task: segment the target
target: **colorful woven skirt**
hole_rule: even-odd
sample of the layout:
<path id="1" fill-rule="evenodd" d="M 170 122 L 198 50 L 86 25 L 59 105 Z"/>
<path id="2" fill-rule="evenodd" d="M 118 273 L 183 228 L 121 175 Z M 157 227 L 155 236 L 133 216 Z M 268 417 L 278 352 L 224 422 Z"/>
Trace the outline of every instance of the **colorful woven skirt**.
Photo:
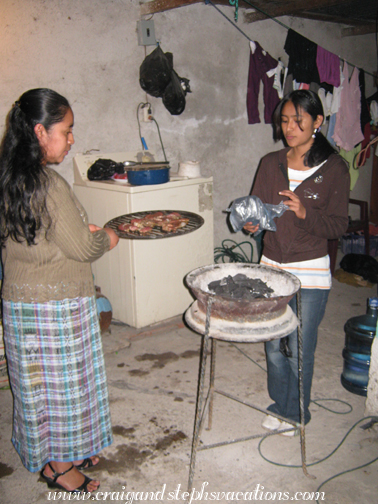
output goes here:
<path id="1" fill-rule="evenodd" d="M 88 457 L 97 453 L 112 443 L 112 435 L 106 375 L 95 297 L 36 303 L 3 301 L 3 318 L 5 347 L 11 387 L 14 399 L 14 410 L 12 442 L 26 468 L 32 472 L 38 471 L 49 461 L 69 462 Z"/>

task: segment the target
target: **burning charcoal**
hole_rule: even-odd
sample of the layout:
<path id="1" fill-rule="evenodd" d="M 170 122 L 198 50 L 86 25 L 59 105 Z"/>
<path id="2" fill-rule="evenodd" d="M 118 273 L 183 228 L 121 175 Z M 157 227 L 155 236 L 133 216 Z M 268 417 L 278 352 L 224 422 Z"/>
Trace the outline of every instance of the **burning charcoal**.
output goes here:
<path id="1" fill-rule="evenodd" d="M 250 278 L 243 274 L 238 274 L 233 277 L 230 275 L 221 279 L 209 283 L 208 287 L 210 291 L 219 296 L 227 298 L 235 299 L 252 300 L 258 298 L 269 298 L 274 291 L 264 282 L 260 279 L 256 279 Z"/>

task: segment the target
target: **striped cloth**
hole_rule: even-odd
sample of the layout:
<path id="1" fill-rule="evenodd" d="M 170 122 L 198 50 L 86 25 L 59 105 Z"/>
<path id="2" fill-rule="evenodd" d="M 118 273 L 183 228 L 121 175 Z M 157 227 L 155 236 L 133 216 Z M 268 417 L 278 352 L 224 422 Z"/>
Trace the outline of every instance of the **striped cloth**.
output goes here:
<path id="1" fill-rule="evenodd" d="M 281 269 L 295 275 L 301 281 L 301 288 L 314 289 L 330 289 L 332 284 L 332 279 L 329 266 L 330 262 L 328 255 L 321 258 L 311 260 L 292 263 L 278 263 L 269 259 L 263 255 L 260 260 L 260 264 Z"/>
<path id="2" fill-rule="evenodd" d="M 112 443 L 112 435 L 106 376 L 95 296 L 42 303 L 28 303 L 3 301 L 4 338 L 10 382 L 14 398 L 14 412 L 12 442 L 26 468 L 33 473 L 39 470 L 49 461 L 74 461 L 93 455 Z"/>
<path id="3" fill-rule="evenodd" d="M 313 175 L 320 167 L 324 165 L 326 161 L 325 161 L 320 164 L 314 167 L 306 169 L 307 170 L 297 170 L 291 169 L 289 166 L 288 171 L 289 185 L 289 189 L 294 192 L 297 187 L 305 180 L 309 177 Z"/>

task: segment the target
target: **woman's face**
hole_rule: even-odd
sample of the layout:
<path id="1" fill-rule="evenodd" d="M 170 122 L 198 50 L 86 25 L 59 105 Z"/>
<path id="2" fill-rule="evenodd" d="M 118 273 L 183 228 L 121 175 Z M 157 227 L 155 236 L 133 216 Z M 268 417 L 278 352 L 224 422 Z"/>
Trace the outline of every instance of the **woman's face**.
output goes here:
<path id="1" fill-rule="evenodd" d="M 72 145 L 74 144 L 74 139 L 72 131 L 74 120 L 72 110 L 68 109 L 62 121 L 51 126 L 50 130 L 46 130 L 42 124 L 37 124 L 35 127 L 35 131 L 40 144 L 44 151 L 44 163 L 49 164 L 57 164 L 61 163 L 70 150 Z"/>
<path id="2" fill-rule="evenodd" d="M 310 148 L 313 142 L 312 136 L 315 129 L 321 125 L 323 120 L 323 116 L 317 116 L 317 119 L 314 121 L 311 115 L 303 110 L 302 108 L 298 108 L 298 113 L 294 105 L 291 101 L 288 101 L 282 109 L 281 116 L 281 128 L 284 136 L 289 147 L 295 148 L 300 147 L 305 147 L 306 152 Z"/>

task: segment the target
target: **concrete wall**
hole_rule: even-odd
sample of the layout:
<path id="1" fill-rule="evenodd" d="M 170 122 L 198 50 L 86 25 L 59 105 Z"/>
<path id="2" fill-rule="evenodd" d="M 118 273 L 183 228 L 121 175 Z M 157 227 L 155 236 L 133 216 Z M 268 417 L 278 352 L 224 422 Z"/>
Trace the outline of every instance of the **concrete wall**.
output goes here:
<path id="1" fill-rule="evenodd" d="M 154 15 L 155 32 L 163 50 L 173 52 L 175 69 L 180 76 L 189 78 L 192 91 L 187 97 L 186 110 L 179 116 L 171 116 L 160 99 L 147 96 L 139 86 L 139 66 L 153 47 L 138 46 L 136 28 L 140 13 L 139 1 L 133 0 L 2 0 L 0 4 L 0 69 L 0 116 L 4 118 L 11 105 L 23 91 L 35 87 L 50 87 L 66 96 L 72 104 L 75 116 L 75 145 L 67 159 L 61 165 L 61 173 L 72 183 L 72 154 L 95 149 L 105 152 L 141 149 L 136 114 L 138 103 L 151 101 L 153 114 L 159 124 L 168 159 L 174 172 L 180 161 L 196 160 L 200 162 L 203 175 L 214 177 L 215 244 L 219 246 L 224 238 L 232 238 L 239 242 L 246 238 L 242 233 L 231 234 L 227 228 L 224 210 L 234 198 L 248 194 L 260 158 L 269 151 L 279 149 L 281 144 L 273 144 L 271 125 L 247 125 L 246 92 L 249 56 L 249 41 L 226 21 L 211 5 L 197 4 Z M 283 17 L 280 21 L 327 49 L 371 73 L 376 69 L 375 35 L 341 38 L 339 25 Z M 273 57 L 288 61 L 283 48 L 288 29 L 271 20 L 245 25 L 240 8 L 238 26 L 253 40 L 257 40 Z M 371 166 L 362 169 L 353 196 L 365 199 L 370 196 Z M 152 124 L 142 124 L 142 132 L 150 149 L 163 159 L 156 127 Z M 372 77 L 366 75 L 367 97 L 376 91 Z M 233 18 L 233 7 L 221 7 L 222 12 Z"/>

